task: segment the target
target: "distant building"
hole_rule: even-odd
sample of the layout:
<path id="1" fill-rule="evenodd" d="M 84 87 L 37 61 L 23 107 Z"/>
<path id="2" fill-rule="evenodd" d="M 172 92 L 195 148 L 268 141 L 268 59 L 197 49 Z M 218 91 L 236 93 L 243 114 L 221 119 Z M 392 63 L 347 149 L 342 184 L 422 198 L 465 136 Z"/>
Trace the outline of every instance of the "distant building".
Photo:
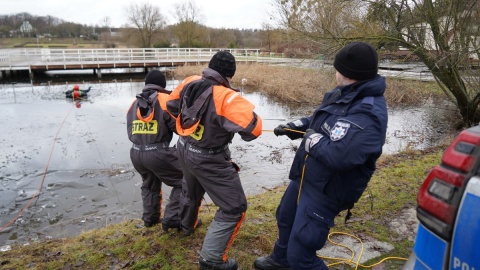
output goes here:
<path id="1" fill-rule="evenodd" d="M 22 25 L 20 27 L 20 31 L 24 36 L 28 35 L 29 36 L 33 31 L 34 30 L 32 26 L 29 22 L 30 21 L 23 21 Z"/>
<path id="2" fill-rule="evenodd" d="M 123 35 L 121 30 L 123 29 L 119 28 L 110 28 L 110 32 L 112 37 L 122 37 Z"/>
<path id="3" fill-rule="evenodd" d="M 433 51 L 438 50 L 433 31 L 430 23 L 423 22 L 412 25 L 402 31 L 404 35 L 408 37 L 407 41 L 412 42 L 412 40 L 416 40 L 420 41 L 423 46 L 427 49 Z M 477 52 L 480 45 L 480 37 L 478 34 L 479 25 L 468 25 L 469 30 L 463 30 L 467 34 L 471 34 L 464 39 L 470 41 L 465 44 L 469 52 L 470 52 L 469 57 L 478 61 L 479 57 Z M 460 50 L 465 48 L 457 47 L 456 49 L 457 44 L 454 43 L 454 38 L 458 35 L 455 28 L 451 24 L 451 17 L 440 17 L 438 22 L 440 27 L 443 28 L 449 27 L 446 37 L 448 44 L 452 50 Z M 461 12 L 459 16 L 464 16 Z"/>

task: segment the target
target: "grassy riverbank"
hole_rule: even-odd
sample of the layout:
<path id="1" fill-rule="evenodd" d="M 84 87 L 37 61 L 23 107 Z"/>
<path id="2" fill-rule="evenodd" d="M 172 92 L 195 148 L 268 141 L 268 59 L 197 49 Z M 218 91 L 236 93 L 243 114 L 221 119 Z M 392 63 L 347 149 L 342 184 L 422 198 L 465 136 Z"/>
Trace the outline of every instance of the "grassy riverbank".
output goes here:
<path id="1" fill-rule="evenodd" d="M 0 269 L 197 269 L 197 255 L 208 227 L 216 210 L 215 206 L 203 207 L 200 216 L 205 223 L 191 237 L 183 237 L 177 232 L 164 233 L 159 225 L 149 229 L 142 227 L 142 221 L 138 219 L 125 221 L 119 224 L 110 225 L 101 229 L 85 232 L 76 237 L 51 240 L 26 246 L 13 246 L 11 251 L 0 253 Z M 416 196 L 419 186 L 430 169 L 440 161 L 444 146 L 440 146 L 426 151 L 409 151 L 393 156 L 383 156 L 378 164 L 378 169 L 370 183 L 368 190 L 353 209 L 353 218 L 351 222 L 343 224 L 344 213 L 336 219 L 337 226 L 331 230 L 352 234 L 363 239 L 373 238 L 389 243 L 395 247 L 393 251 L 382 254 L 382 258 L 389 256 L 407 257 L 413 244 L 407 234 L 399 233 L 389 224 L 393 220 L 400 218 L 403 210 L 416 206 Z M 252 262 L 256 257 L 269 254 L 276 237 L 275 209 L 286 187 L 282 186 L 250 198 L 246 219 L 228 255 L 238 260 L 241 269 L 252 269 Z M 398 267 L 398 263 L 386 262 L 387 269 Z M 377 258 L 368 264 L 378 262 L 381 258 Z"/>

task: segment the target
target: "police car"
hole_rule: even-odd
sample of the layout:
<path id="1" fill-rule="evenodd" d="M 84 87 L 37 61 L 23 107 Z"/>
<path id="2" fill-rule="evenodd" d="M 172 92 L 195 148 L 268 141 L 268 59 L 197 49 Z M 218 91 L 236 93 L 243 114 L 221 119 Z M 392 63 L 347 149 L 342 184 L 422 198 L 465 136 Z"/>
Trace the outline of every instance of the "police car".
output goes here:
<path id="1" fill-rule="evenodd" d="M 480 126 L 476 126 L 461 132 L 443 154 L 441 164 L 434 167 L 427 176 L 420 188 L 417 198 L 418 205 L 417 210 L 417 217 L 419 221 L 419 226 L 412 253 L 402 270 L 421 270 L 425 269 L 434 270 L 480 270 Z"/>

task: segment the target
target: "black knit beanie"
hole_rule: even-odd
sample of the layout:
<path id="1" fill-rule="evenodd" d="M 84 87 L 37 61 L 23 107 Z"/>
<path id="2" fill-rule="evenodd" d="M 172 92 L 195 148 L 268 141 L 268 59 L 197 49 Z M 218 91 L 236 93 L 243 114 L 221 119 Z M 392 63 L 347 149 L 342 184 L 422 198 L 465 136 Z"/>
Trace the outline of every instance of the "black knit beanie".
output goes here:
<path id="1" fill-rule="evenodd" d="M 145 85 L 149 84 L 153 84 L 161 87 L 164 88 L 166 87 L 166 81 L 165 77 L 162 72 L 161 72 L 158 70 L 151 70 L 147 75 L 145 79 Z"/>
<path id="2" fill-rule="evenodd" d="M 348 78 L 360 81 L 372 79 L 377 75 L 378 69 L 378 56 L 374 47 L 368 43 L 360 42 L 354 42 L 347 45 L 336 54 L 333 65 L 339 73 Z"/>
<path id="3" fill-rule="evenodd" d="M 222 75 L 224 77 L 233 77 L 235 73 L 236 69 L 236 63 L 235 58 L 231 53 L 224 51 L 219 51 L 212 57 L 209 63 L 208 67 L 216 71 Z"/>

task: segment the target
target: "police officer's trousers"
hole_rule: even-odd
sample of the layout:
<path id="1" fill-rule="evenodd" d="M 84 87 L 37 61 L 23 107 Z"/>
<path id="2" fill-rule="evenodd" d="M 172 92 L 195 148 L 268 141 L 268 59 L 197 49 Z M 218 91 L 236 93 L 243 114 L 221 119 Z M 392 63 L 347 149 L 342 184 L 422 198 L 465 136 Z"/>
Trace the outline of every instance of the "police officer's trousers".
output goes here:
<path id="1" fill-rule="evenodd" d="M 320 206 L 312 200 L 304 190 L 300 195 L 299 203 L 297 204 L 299 189 L 299 183 L 291 181 L 285 192 L 277 209 L 276 216 L 279 233 L 279 237 L 275 244 L 273 252 L 271 256 L 277 262 L 285 266 L 289 266 L 293 269 L 303 269 L 328 270 L 328 268 L 322 260 L 315 253 L 323 247 L 327 239 L 330 228 L 334 225 L 333 221 L 337 213 Z"/>

